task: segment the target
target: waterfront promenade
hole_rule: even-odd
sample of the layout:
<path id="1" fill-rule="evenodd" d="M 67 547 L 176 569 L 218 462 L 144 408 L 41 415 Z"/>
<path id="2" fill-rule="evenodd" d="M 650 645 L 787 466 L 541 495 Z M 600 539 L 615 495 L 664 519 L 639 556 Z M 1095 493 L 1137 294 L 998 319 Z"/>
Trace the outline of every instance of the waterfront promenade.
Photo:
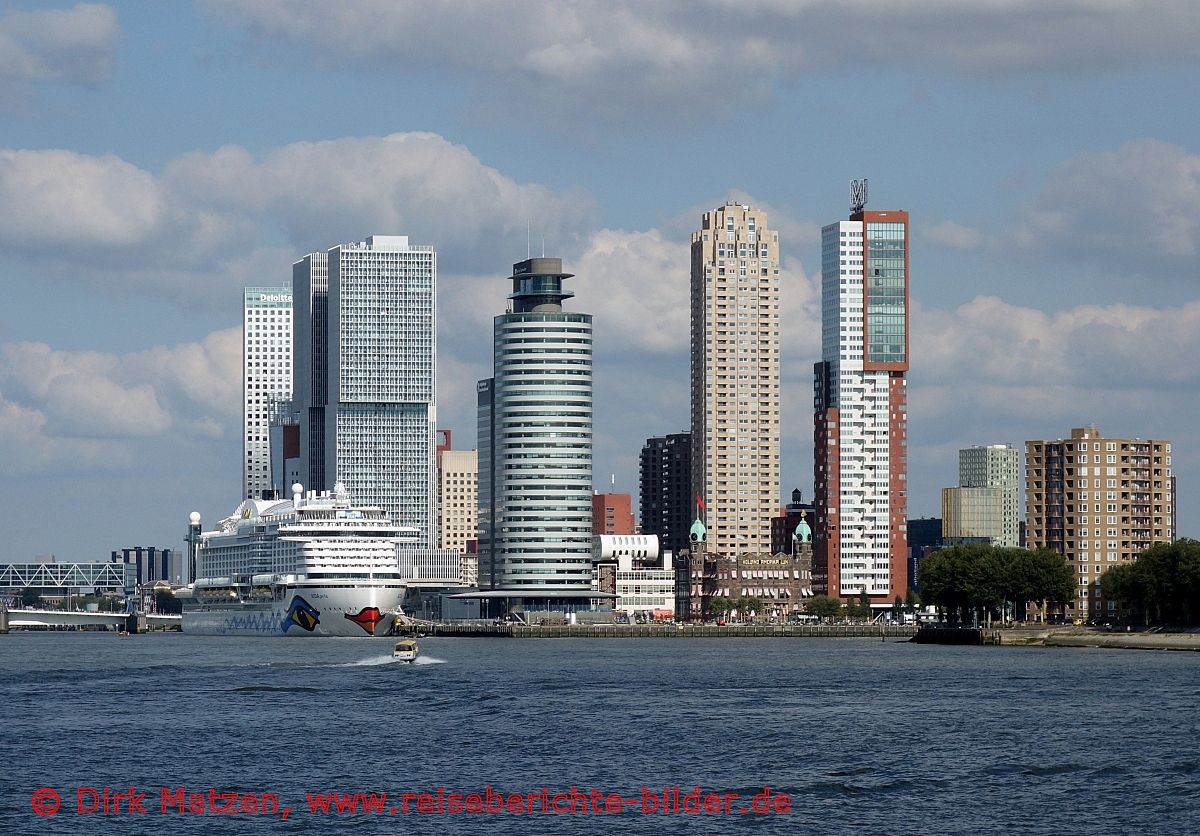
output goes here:
<path id="1" fill-rule="evenodd" d="M 735 638 L 739 637 L 790 638 L 879 638 L 885 640 L 907 640 L 916 635 L 917 629 L 914 625 L 899 626 L 861 625 L 777 625 L 763 624 L 729 625 L 663 623 L 659 624 L 529 625 L 482 623 L 444 623 L 421 628 L 421 632 L 431 635 L 445 637 L 575 638 Z"/>

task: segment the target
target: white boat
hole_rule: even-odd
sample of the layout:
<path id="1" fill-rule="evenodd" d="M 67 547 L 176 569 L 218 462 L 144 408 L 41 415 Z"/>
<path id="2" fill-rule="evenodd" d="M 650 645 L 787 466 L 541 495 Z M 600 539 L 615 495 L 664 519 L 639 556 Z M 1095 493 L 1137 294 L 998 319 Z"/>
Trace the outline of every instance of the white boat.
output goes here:
<path id="1" fill-rule="evenodd" d="M 406 639 L 396 642 L 393 653 L 393 658 L 399 661 L 404 662 L 411 663 L 415 662 L 419 654 L 419 648 L 416 642 L 410 639 Z"/>
<path id="2" fill-rule="evenodd" d="M 181 630 L 186 633 L 208 635 L 308 636 L 369 636 L 390 634 L 407 587 L 398 572 L 397 548 L 417 543 L 418 531 L 392 524 L 379 508 L 352 506 L 347 488 L 339 482 L 333 492 L 304 494 L 302 486 L 295 484 L 291 500 L 246 500 L 213 531 L 199 533 L 196 545 L 196 580 L 178 593 L 184 605 Z"/>

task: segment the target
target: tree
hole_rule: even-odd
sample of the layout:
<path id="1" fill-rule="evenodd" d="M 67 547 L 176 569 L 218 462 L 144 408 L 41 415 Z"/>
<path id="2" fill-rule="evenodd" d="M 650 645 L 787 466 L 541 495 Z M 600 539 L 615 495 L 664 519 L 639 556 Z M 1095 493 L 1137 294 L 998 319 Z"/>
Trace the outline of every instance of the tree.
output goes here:
<path id="1" fill-rule="evenodd" d="M 155 591 L 154 595 L 156 612 L 160 614 L 182 614 L 182 603 L 174 595 L 170 590 L 160 589 Z"/>
<path id="2" fill-rule="evenodd" d="M 1139 617 L 1145 624 L 1188 625 L 1200 621 L 1200 542 L 1188 538 L 1171 543 L 1158 543 L 1143 552 L 1134 563 L 1114 567 L 1103 574 L 1100 585 L 1104 599 L 1117 601 L 1133 617 Z"/>
<path id="3" fill-rule="evenodd" d="M 825 596 L 815 596 L 807 601 L 806 606 L 806 612 L 823 620 L 829 620 L 834 618 L 839 615 L 842 609 L 842 602 L 836 598 Z"/>
<path id="4" fill-rule="evenodd" d="M 41 601 L 41 597 L 39 593 L 36 589 L 29 587 L 23 587 L 21 594 L 21 607 L 35 607 L 39 605 Z"/>
<path id="5" fill-rule="evenodd" d="M 721 596 L 713 596 L 708 601 L 708 612 L 709 616 L 724 615 L 733 608 L 731 599 Z"/>
<path id="6" fill-rule="evenodd" d="M 936 551 L 922 562 L 921 581 L 924 600 L 936 606 L 953 625 L 979 619 L 987 621 L 1011 607 L 1015 610 L 1026 601 L 1061 603 L 1073 600 L 1075 592 L 1075 575 L 1061 555 L 1045 549 L 1034 551 L 972 544 L 952 546 Z"/>

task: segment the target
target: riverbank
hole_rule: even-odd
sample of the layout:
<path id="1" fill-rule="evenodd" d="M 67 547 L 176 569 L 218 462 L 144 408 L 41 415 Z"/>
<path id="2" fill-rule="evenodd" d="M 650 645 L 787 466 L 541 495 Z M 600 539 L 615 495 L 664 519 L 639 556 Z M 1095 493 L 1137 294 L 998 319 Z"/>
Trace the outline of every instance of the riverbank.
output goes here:
<path id="1" fill-rule="evenodd" d="M 1200 651 L 1200 632 L 1110 632 L 1078 627 L 1036 628 L 1019 627 L 1002 629 L 940 628 L 923 628 L 914 638 L 914 642 L 931 644 L 1060 647 L 1089 647 L 1121 649 L 1169 650 Z"/>
<path id="2" fill-rule="evenodd" d="M 917 634 L 916 626 L 842 625 L 753 625 L 653 624 L 557 625 L 455 624 L 434 625 L 420 630 L 425 634 L 442 637 L 567 638 L 851 638 L 873 638 L 883 640 L 908 640 Z"/>

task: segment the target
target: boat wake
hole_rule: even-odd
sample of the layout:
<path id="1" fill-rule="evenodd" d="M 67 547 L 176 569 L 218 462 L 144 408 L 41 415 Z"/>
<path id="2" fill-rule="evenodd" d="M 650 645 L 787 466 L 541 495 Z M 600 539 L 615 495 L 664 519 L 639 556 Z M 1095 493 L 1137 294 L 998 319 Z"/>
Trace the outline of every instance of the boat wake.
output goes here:
<path id="1" fill-rule="evenodd" d="M 394 664 L 406 664 L 389 654 L 336 665 L 334 667 L 347 667 L 378 666 Z M 420 665 L 426 665 L 445 664 L 445 660 L 435 658 L 426 656 L 420 656 L 411 664 Z"/>

